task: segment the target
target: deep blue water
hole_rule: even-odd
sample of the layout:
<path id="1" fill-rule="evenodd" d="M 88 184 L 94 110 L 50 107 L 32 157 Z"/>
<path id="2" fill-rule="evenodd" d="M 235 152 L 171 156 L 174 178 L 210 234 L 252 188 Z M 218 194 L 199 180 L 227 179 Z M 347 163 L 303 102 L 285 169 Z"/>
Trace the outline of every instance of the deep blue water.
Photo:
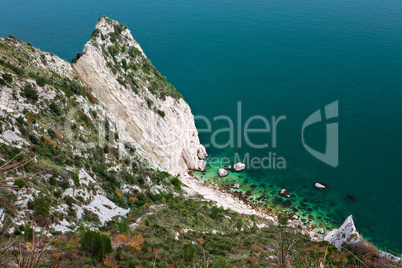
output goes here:
<path id="1" fill-rule="evenodd" d="M 49 51 L 69 60 L 78 52 L 89 38 L 98 17 L 105 15 L 127 25 L 157 69 L 182 93 L 196 115 L 202 115 L 212 120 L 217 115 L 227 115 L 236 121 L 236 102 L 242 101 L 243 123 L 250 117 L 257 114 L 266 117 L 286 115 L 286 119 L 277 125 L 277 148 L 256 149 L 246 145 L 243 138 L 243 147 L 217 149 L 213 147 L 208 148 L 209 154 L 233 157 L 234 153 L 259 157 L 266 156 L 269 151 L 286 158 L 287 170 L 249 170 L 247 174 L 260 182 L 266 181 L 280 188 L 286 188 L 301 198 L 320 196 L 320 200 L 313 207 L 327 212 L 333 220 L 340 222 L 350 214 L 354 214 L 355 222 L 360 232 L 382 249 L 402 250 L 402 234 L 400 230 L 402 218 L 402 171 L 401 167 L 402 133 L 402 1 L 363 0 L 353 1 L 340 0 L 304 1 L 298 0 L 280 1 L 276 0 L 226 1 L 125 1 L 40 1 L 2 0 L 0 7 L 0 36 L 11 34 L 44 50 Z M 339 100 L 339 167 L 333 168 L 319 161 L 306 152 L 301 142 L 301 127 L 304 120 L 313 112 L 336 100 Z M 313 125 L 306 133 L 307 144 L 324 151 L 325 124 Z M 254 143 L 271 142 L 269 132 L 249 135 Z M 327 194 L 318 193 L 311 186 L 316 180 L 331 185 Z M 229 126 L 224 120 L 212 121 L 212 132 Z M 211 142 L 211 133 L 200 133 L 201 141 L 206 144 Z M 224 132 L 216 136 L 223 143 L 229 138 Z M 348 193 L 356 194 L 354 201 L 344 199 Z M 196 123 L 200 129 L 206 126 L 201 120 Z"/>

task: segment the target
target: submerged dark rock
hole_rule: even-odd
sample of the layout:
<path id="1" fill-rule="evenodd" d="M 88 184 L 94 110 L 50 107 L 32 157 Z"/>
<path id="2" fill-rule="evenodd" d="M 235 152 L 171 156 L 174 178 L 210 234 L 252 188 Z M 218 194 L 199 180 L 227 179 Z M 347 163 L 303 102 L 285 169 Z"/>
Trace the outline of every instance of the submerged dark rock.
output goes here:
<path id="1" fill-rule="evenodd" d="M 298 203 L 303 207 L 307 207 L 307 203 L 306 205 L 305 203 L 301 201 L 301 202 Z"/>
<path id="2" fill-rule="evenodd" d="M 355 199 L 355 195 L 353 194 L 349 194 L 347 195 L 348 199 L 350 199 L 354 200 Z"/>
<path id="3" fill-rule="evenodd" d="M 283 204 L 283 206 L 288 207 L 289 207 L 293 204 L 292 203 L 290 200 L 286 200 Z"/>

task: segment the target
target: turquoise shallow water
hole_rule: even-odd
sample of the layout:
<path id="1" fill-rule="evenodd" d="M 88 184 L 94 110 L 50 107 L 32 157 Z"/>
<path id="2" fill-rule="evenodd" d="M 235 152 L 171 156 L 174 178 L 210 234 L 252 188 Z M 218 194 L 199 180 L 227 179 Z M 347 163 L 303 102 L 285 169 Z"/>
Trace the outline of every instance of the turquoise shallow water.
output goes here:
<path id="1" fill-rule="evenodd" d="M 249 185 L 257 185 L 254 191 L 268 194 L 283 187 L 296 196 L 293 205 L 306 198 L 315 215 L 321 214 L 339 223 L 352 213 L 359 230 L 380 248 L 402 251 L 400 225 L 402 218 L 402 172 L 401 168 L 402 100 L 402 3 L 398 1 L 363 0 L 353 1 L 336 0 L 310 1 L 291 0 L 287 1 L 262 0 L 240 1 L 204 1 L 197 3 L 193 1 L 85 1 L 18 1 L 3 0 L 1 4 L 0 36 L 11 34 L 38 47 L 71 60 L 89 38 L 98 17 L 106 15 L 128 25 L 136 39 L 157 68 L 174 85 L 178 88 L 190 105 L 194 114 L 205 116 L 211 120 L 217 115 L 226 115 L 235 120 L 237 102 L 241 100 L 243 120 L 258 114 L 266 117 L 286 115 L 286 120 L 278 124 L 277 148 L 257 149 L 247 146 L 242 137 L 243 145 L 220 149 L 211 146 L 207 149 L 211 156 L 228 156 L 233 158 L 235 153 L 263 158 L 269 151 L 286 158 L 287 170 L 247 170 L 245 174 Z M 308 154 L 301 143 L 301 125 L 310 114 L 335 100 L 339 100 L 339 165 L 336 169 L 326 165 Z M 313 147 L 324 151 L 325 124 L 317 124 L 306 132 L 306 142 Z M 267 132 L 249 136 L 256 143 L 270 142 L 271 137 Z M 331 186 L 327 192 L 317 192 L 312 186 L 318 180 Z M 227 122 L 222 120 L 212 121 L 212 132 L 227 126 Z M 205 144 L 211 143 L 212 133 L 200 133 L 201 141 Z M 215 136 L 223 144 L 227 139 L 226 132 Z M 352 201 L 345 198 L 348 193 L 356 194 L 356 199 Z M 198 129 L 205 129 L 205 123 L 197 120 Z M 237 178 L 247 187 L 243 178 Z"/>

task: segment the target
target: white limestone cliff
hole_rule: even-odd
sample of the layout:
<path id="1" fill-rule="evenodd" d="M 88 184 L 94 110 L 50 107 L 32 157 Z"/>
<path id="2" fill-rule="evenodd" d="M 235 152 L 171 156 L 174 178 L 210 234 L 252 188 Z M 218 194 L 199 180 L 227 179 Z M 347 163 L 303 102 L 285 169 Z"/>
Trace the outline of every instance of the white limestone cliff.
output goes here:
<path id="1" fill-rule="evenodd" d="M 174 98 L 168 95 L 163 99 L 156 96 L 148 89 L 151 85 L 148 77 L 140 70 L 135 73 L 131 70 L 121 70 L 125 74 L 134 78 L 139 84 L 140 92 L 136 93 L 127 85 L 119 83 L 120 76 L 110 68 L 112 61 L 119 68 L 123 61 L 128 64 L 144 60 L 146 57 L 138 43 L 133 38 L 129 30 L 125 27 L 120 34 L 121 40 L 116 44 L 106 37 L 115 31 L 115 27 L 119 23 L 105 17 L 101 17 L 96 26 L 98 35 L 90 40 L 84 47 L 83 54 L 75 63 L 74 67 L 81 79 L 91 88 L 94 95 L 108 109 L 110 118 L 115 122 L 120 140 L 134 144 L 138 154 L 145 158 L 151 167 L 170 172 L 172 174 L 182 173 L 189 169 L 203 171 L 207 165 L 203 159 L 207 156 L 205 149 L 200 143 L 190 107 L 182 98 Z M 110 47 L 116 45 L 122 50 L 113 58 L 106 52 Z M 141 52 L 134 58 L 129 56 L 127 52 L 132 46 Z M 155 112 L 156 109 L 164 112 L 164 117 Z M 154 109 L 151 109 L 149 102 L 153 104 Z"/>

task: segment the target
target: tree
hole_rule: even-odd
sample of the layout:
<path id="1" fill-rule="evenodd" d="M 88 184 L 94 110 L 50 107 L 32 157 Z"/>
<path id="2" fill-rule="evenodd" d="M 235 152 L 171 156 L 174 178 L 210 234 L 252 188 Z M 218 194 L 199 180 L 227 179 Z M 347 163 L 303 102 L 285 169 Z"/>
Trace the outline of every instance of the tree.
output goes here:
<path id="1" fill-rule="evenodd" d="M 86 251 L 90 253 L 93 257 L 98 258 L 100 261 L 107 253 L 112 253 L 113 249 L 111 244 L 111 240 L 109 235 L 100 233 L 100 232 L 89 230 L 91 229 L 85 229 L 81 237 L 80 243 L 81 245 L 81 249 Z"/>
<path id="2" fill-rule="evenodd" d="M 49 214 L 50 204 L 46 196 L 41 193 L 35 197 L 34 201 L 35 215 L 38 215 L 45 216 Z"/>

